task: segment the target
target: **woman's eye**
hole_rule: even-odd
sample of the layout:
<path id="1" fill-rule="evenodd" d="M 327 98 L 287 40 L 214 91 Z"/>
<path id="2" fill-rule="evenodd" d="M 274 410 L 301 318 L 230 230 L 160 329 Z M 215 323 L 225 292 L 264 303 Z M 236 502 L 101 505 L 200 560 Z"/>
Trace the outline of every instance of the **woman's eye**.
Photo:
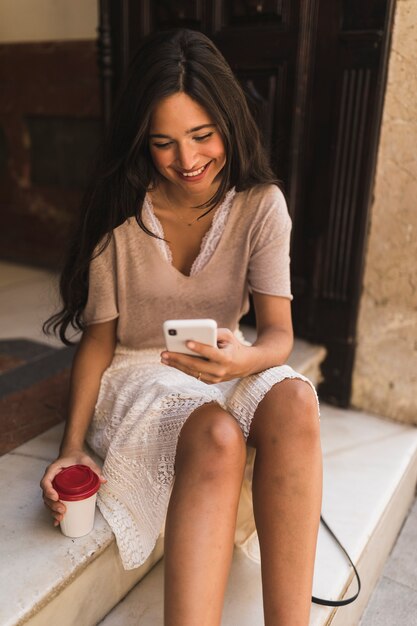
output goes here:
<path id="1" fill-rule="evenodd" d="M 193 138 L 197 141 L 202 141 L 212 136 L 213 134 L 213 132 L 211 132 L 207 134 L 202 136 L 195 137 Z"/>
<path id="2" fill-rule="evenodd" d="M 163 149 L 168 147 L 170 146 L 172 142 L 169 142 L 165 143 L 154 143 L 153 146 L 159 148 Z"/>

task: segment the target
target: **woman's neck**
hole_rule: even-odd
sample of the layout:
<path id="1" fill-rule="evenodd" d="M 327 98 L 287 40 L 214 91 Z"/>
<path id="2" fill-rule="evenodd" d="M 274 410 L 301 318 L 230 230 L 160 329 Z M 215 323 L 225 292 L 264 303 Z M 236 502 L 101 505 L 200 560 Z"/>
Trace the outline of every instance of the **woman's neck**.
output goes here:
<path id="1" fill-rule="evenodd" d="M 177 186 L 168 182 L 170 181 L 163 181 L 156 186 L 155 188 L 156 195 L 161 202 L 168 202 L 173 207 L 193 208 L 202 205 L 211 199 L 218 190 L 220 183 L 214 184 L 207 190 L 200 193 L 196 192 L 192 193 L 188 193 Z"/>

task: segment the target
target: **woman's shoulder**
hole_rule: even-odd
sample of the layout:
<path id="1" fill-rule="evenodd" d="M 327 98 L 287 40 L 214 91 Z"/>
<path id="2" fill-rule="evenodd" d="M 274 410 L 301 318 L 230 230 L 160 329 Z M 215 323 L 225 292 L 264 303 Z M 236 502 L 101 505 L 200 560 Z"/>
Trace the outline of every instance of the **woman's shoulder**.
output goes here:
<path id="1" fill-rule="evenodd" d="M 137 234 L 136 231 L 139 230 L 139 226 L 137 222 L 135 217 L 128 217 L 125 221 L 113 229 L 111 235 L 117 245 L 117 241 L 118 242 L 131 240 Z"/>
<path id="2" fill-rule="evenodd" d="M 115 228 L 113 229 L 113 233 L 115 234 L 124 235 L 132 231 L 135 224 L 137 226 L 136 218 L 133 216 L 127 218 L 120 224 Z"/>
<path id="3" fill-rule="evenodd" d="M 247 202 L 252 202 L 257 203 L 261 202 L 274 203 L 278 202 L 282 204 L 286 204 L 284 195 L 278 184 L 272 183 L 260 183 L 238 192 L 241 199 Z"/>
<path id="4" fill-rule="evenodd" d="M 107 257 L 115 254 L 116 250 L 118 250 L 118 255 L 129 249 L 129 245 L 132 240 L 134 240 L 135 232 L 135 224 L 138 229 L 135 218 L 129 217 L 122 223 L 103 235 L 100 239 L 94 250 L 94 256 L 100 256 L 104 253 Z"/>
<path id="5" fill-rule="evenodd" d="M 241 202 L 248 212 L 259 215 L 271 212 L 277 212 L 281 214 L 287 214 L 288 212 L 287 205 L 284 194 L 277 184 L 269 183 L 261 183 L 253 186 L 238 193 Z"/>

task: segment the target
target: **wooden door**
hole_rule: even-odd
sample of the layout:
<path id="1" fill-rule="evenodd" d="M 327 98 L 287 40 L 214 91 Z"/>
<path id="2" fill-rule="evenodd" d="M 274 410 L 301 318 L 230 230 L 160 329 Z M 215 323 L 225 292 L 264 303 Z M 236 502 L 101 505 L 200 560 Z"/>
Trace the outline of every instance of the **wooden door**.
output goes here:
<path id="1" fill-rule="evenodd" d="M 309 75 L 308 97 L 305 109 L 306 120 L 299 147 L 302 154 L 301 174 L 294 190 L 297 214 L 292 253 L 295 301 L 294 312 L 295 327 L 299 335 L 327 346 L 328 356 L 322 367 L 324 381 L 320 388 L 321 396 L 343 406 L 349 405 L 356 341 L 356 326 L 361 290 L 368 223 L 381 118 L 394 7 L 392 0 L 319 0 L 316 5 Z"/>
<path id="2" fill-rule="evenodd" d="M 130 59 L 142 37 L 155 30 L 183 26 L 203 31 L 216 43 L 240 80 L 259 126 L 274 169 L 283 184 L 293 222 L 292 249 L 292 273 L 294 325 L 297 335 L 327 346 L 328 355 L 323 367 L 324 381 L 320 389 L 322 397 L 343 406 L 349 404 L 355 344 L 355 331 L 362 275 L 369 204 L 373 178 L 394 4 L 392 0 L 101 0 L 101 35 L 100 39 L 104 117 L 109 118 L 112 101 Z"/>

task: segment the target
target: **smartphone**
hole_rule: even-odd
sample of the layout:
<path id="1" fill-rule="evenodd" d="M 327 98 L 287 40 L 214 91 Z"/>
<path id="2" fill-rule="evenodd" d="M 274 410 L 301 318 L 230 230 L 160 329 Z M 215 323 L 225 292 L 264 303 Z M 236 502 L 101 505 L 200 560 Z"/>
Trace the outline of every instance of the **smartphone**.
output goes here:
<path id="1" fill-rule="evenodd" d="M 188 348 L 185 342 L 191 340 L 201 343 L 207 344 L 213 347 L 217 347 L 217 324 L 215 320 L 211 319 L 185 319 L 181 320 L 166 320 L 163 324 L 163 331 L 167 350 L 171 352 L 179 352 L 196 357 L 203 358 L 199 355 Z"/>

